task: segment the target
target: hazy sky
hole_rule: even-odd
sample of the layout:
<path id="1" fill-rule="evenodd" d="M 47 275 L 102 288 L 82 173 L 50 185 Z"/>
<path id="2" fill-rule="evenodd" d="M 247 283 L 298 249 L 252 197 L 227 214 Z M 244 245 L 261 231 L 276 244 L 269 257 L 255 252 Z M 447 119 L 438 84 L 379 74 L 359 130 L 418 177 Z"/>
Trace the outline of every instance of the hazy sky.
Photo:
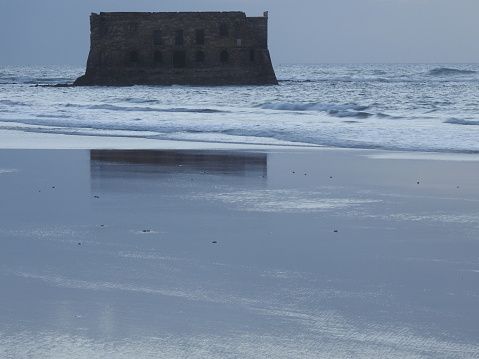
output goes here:
<path id="1" fill-rule="evenodd" d="M 85 65 L 89 48 L 89 16 L 91 12 L 110 11 L 245 11 L 248 16 L 261 16 L 265 10 L 269 10 L 269 48 L 274 63 L 388 62 L 479 62 L 479 0 L 127 0 L 0 0 L 0 65 L 22 64 L 62 64 Z"/>

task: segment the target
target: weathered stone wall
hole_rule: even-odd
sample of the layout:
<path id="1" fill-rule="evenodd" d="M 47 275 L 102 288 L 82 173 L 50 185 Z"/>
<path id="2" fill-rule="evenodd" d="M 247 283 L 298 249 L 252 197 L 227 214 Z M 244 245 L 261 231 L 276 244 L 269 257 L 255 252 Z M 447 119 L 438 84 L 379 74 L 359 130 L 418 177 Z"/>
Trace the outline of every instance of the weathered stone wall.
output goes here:
<path id="1" fill-rule="evenodd" d="M 76 80 L 74 85 L 117 85 L 154 84 L 164 85 L 175 84 L 208 85 L 243 84 L 276 84 L 277 80 L 272 66 L 267 45 L 267 15 L 260 17 L 248 17 L 242 12 L 190 12 L 170 13 L 108 13 L 92 14 L 90 19 L 91 29 L 91 46 L 85 75 Z"/>

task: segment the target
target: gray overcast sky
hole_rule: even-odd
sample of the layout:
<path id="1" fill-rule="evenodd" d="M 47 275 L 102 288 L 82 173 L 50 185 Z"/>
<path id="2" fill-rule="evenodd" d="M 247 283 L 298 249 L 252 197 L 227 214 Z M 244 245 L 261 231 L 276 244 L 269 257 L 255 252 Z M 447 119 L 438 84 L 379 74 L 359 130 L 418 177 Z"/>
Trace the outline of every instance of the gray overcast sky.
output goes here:
<path id="1" fill-rule="evenodd" d="M 0 0 L 0 65 L 51 64 L 85 65 L 89 47 L 89 16 L 91 12 L 110 11 L 245 11 L 248 16 L 261 16 L 264 11 L 269 10 L 269 48 L 274 63 L 397 62 L 479 62 L 479 0 L 220 0 L 9 0 Z"/>

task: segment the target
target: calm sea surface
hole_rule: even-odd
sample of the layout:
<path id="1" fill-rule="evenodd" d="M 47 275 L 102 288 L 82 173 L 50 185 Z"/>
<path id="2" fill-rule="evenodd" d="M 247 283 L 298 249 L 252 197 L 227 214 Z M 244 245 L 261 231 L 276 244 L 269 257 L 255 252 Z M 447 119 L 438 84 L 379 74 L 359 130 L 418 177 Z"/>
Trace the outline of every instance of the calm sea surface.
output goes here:
<path id="1" fill-rule="evenodd" d="M 253 87 L 248 86 L 206 87 L 175 86 L 91 87 L 40 87 L 34 85 L 71 83 L 84 72 L 84 67 L 50 66 L 0 67 L 0 129 L 4 131 L 17 130 L 53 134 L 130 137 L 167 140 L 247 144 L 329 146 L 343 148 L 368 148 L 392 150 L 479 153 L 479 64 L 294 64 L 274 66 L 280 85 Z"/>

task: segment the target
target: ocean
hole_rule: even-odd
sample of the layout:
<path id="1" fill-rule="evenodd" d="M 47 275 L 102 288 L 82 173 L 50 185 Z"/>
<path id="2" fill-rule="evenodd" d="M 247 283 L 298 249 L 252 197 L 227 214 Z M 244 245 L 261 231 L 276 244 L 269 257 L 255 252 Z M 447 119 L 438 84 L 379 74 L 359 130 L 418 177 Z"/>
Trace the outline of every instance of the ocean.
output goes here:
<path id="1" fill-rule="evenodd" d="M 84 73 L 84 66 L 0 66 L 0 130 L 8 136 L 8 130 L 65 135 L 138 138 L 143 139 L 265 145 L 306 146 L 324 146 L 342 148 L 381 149 L 385 150 L 457 153 L 479 153 L 479 64 L 283 64 L 274 66 L 280 86 L 233 86 L 211 87 L 177 86 L 89 87 L 60 87 L 36 86 L 71 82 Z"/>

